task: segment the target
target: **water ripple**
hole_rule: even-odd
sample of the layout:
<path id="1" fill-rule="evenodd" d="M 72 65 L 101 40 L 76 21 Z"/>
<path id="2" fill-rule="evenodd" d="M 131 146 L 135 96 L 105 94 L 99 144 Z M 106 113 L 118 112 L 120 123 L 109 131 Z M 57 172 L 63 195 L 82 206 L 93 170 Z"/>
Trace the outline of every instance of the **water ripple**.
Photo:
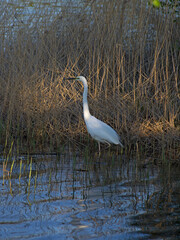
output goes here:
<path id="1" fill-rule="evenodd" d="M 159 167 L 150 166 L 147 169 L 137 168 L 135 160 L 123 161 L 119 161 L 119 157 L 112 165 L 108 159 L 104 159 L 103 164 L 97 164 L 90 160 L 85 162 L 84 159 L 78 158 L 76 160 L 62 157 L 58 159 L 52 156 L 48 157 L 33 157 L 31 175 L 30 172 L 30 160 L 28 166 L 26 156 L 22 157 L 22 171 L 20 176 L 20 167 L 17 161 L 12 173 L 11 177 L 5 177 L 3 186 L 2 182 L 3 178 L 1 174 L 0 179 L 0 239 L 111 239 L 150 239 L 154 233 L 158 236 L 168 236 L 170 240 L 177 234 L 180 226 L 179 211 L 179 184 L 178 171 L 169 176 L 170 181 L 167 188 L 167 178 L 162 176 Z"/>

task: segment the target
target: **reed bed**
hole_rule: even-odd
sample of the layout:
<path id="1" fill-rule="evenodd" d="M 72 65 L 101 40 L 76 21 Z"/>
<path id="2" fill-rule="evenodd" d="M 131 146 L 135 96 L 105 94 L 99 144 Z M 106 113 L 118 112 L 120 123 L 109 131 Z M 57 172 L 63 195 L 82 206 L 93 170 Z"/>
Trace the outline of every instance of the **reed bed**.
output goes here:
<path id="1" fill-rule="evenodd" d="M 58 14 L 52 14 L 30 16 L 34 24 L 26 24 L 18 18 L 18 24 L 10 27 L 5 25 L 8 16 L 3 15 L 1 22 L 0 75 L 0 142 L 2 150 L 13 143 L 16 151 L 44 151 L 57 150 L 60 145 L 69 142 L 85 144 L 89 141 L 82 114 L 82 96 L 83 88 L 79 83 L 64 81 L 64 77 L 83 75 L 88 79 L 89 93 L 88 97 L 91 114 L 112 126 L 120 135 L 125 146 L 131 149 L 139 145 L 152 152 L 170 152 L 177 159 L 180 148 L 180 100 L 179 89 L 180 85 L 179 78 L 179 45 L 180 28 L 175 14 L 169 12 L 165 7 L 163 11 L 150 7 L 146 1 L 133 0 L 109 1 L 102 0 L 100 1 L 84 1 L 77 7 L 71 6 L 69 1 L 61 7 Z M 90 140 L 90 147 L 94 145 Z"/>

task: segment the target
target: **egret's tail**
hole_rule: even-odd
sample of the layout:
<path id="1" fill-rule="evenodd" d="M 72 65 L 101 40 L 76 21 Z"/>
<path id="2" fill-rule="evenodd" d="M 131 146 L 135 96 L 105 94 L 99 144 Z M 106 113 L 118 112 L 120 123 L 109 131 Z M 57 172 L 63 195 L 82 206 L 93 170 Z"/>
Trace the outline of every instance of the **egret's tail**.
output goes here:
<path id="1" fill-rule="evenodd" d="M 120 141 L 119 144 L 123 149 L 124 147 L 124 146 Z"/>
<path id="2" fill-rule="evenodd" d="M 119 145 L 123 148 L 124 148 L 123 143 L 122 145 L 121 140 L 119 136 Z"/>

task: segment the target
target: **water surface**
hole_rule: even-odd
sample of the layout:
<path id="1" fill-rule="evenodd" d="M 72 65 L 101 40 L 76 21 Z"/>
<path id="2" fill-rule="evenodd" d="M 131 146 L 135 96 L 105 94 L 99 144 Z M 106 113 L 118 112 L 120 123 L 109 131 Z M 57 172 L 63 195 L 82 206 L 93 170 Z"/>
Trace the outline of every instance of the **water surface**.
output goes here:
<path id="1" fill-rule="evenodd" d="M 109 156 L 105 154 L 99 160 L 95 154 L 83 156 L 84 154 L 68 152 L 59 156 L 51 155 L 48 156 L 36 155 L 30 157 L 26 156 L 9 159 L 7 165 L 7 171 L 4 171 L 4 181 L 3 178 L 3 158 L 0 159 L 0 239 L 177 239 L 180 232 L 180 183 L 179 170 L 178 166 L 171 166 L 167 164 L 158 166 L 151 163 L 144 165 L 141 160 L 112 153 Z"/>

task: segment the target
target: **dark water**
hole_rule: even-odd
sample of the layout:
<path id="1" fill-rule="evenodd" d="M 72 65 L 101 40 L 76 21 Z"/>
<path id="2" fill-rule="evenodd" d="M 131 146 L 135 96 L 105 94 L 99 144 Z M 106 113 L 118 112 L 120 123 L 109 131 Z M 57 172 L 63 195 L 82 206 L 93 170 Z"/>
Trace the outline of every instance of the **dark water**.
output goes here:
<path id="1" fill-rule="evenodd" d="M 24 156 L 8 160 L 7 167 L 8 172 L 4 170 L 4 185 L 3 182 L 3 158 L 0 159 L 0 239 L 169 239 L 180 239 L 180 172 L 178 166 L 171 166 L 167 164 L 158 166 L 151 164 L 143 165 L 140 160 L 123 156 L 116 156 L 116 154 L 109 156 L 103 156 L 99 162 L 95 156 L 84 156 L 73 153 L 68 153 L 60 156 L 34 156 L 30 157 Z"/>

